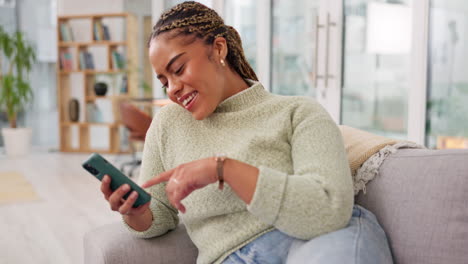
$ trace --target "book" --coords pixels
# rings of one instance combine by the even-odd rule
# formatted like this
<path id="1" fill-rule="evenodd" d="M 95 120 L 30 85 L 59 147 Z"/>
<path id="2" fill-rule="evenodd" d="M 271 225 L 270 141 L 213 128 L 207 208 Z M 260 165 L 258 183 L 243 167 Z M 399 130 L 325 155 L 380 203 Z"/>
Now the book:
<path id="1" fill-rule="evenodd" d="M 128 83 L 127 79 L 128 80 L 126 76 L 123 76 L 122 79 L 122 81 L 120 93 L 123 94 L 127 94 L 128 92 Z"/>
<path id="2" fill-rule="evenodd" d="M 60 60 L 59 58 L 60 68 L 60 69 L 65 70 L 66 70 L 65 67 L 65 59 L 64 54 L 62 51 L 59 56 Z"/>
<path id="3" fill-rule="evenodd" d="M 112 68 L 116 70 L 123 69 L 125 68 L 125 62 L 122 54 L 114 50 L 113 52 L 112 50 Z"/>
<path id="4" fill-rule="evenodd" d="M 117 60 L 118 60 L 117 56 L 118 56 L 116 51 L 112 51 L 112 69 L 116 70 L 119 69 L 118 66 Z"/>
<path id="5" fill-rule="evenodd" d="M 93 25 L 93 40 L 98 41 L 99 39 L 98 23 L 96 20 Z"/>
<path id="6" fill-rule="evenodd" d="M 110 28 L 106 25 L 103 25 L 103 39 L 109 41 L 111 40 L 109 29 Z"/>
<path id="7" fill-rule="evenodd" d="M 60 34 L 61 40 L 65 42 L 72 41 L 73 41 L 74 37 L 73 36 L 73 32 L 71 28 L 68 23 L 65 22 L 60 24 Z"/>
<path id="8" fill-rule="evenodd" d="M 90 52 L 83 50 L 79 52 L 80 68 L 81 70 L 94 69 L 94 62 L 92 54 Z"/>
<path id="9" fill-rule="evenodd" d="M 70 52 L 66 51 L 67 52 L 61 52 L 60 55 L 60 67 L 62 70 L 69 71 L 73 70 L 73 65 L 72 56 Z"/>
<path id="10" fill-rule="evenodd" d="M 69 39 L 69 41 L 74 41 L 74 35 L 72 29 L 72 28 L 68 23 L 67 26 L 67 31 Z"/>
<path id="11" fill-rule="evenodd" d="M 85 51 L 84 53 L 85 63 L 86 69 L 94 69 L 94 62 L 92 54 L 89 52 Z"/>
<path id="12" fill-rule="evenodd" d="M 93 25 L 93 39 L 96 41 L 108 41 L 111 39 L 110 34 L 109 28 L 108 26 L 103 24 L 101 20 L 96 20 Z"/>
<path id="13" fill-rule="evenodd" d="M 84 56 L 84 52 L 82 51 L 81 51 L 79 53 L 79 62 L 80 70 L 85 70 L 86 68 L 85 60 Z"/>
<path id="14" fill-rule="evenodd" d="M 100 41 L 104 40 L 104 34 L 103 25 L 101 20 L 96 20 L 93 25 L 94 40 L 96 41 Z"/>
<path id="15" fill-rule="evenodd" d="M 60 37 L 62 41 L 68 41 L 67 32 L 65 27 L 66 27 L 64 23 L 61 23 L 60 26 Z"/>
<path id="16" fill-rule="evenodd" d="M 125 59 L 123 54 L 122 53 L 118 53 L 118 59 L 119 59 L 118 61 L 120 69 L 125 69 L 126 65 L 125 64 Z"/>

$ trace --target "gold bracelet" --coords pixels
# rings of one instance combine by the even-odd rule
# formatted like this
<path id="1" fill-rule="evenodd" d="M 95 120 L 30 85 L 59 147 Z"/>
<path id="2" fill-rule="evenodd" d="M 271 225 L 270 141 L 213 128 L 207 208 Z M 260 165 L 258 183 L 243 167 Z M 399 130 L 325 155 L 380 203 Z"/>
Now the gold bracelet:
<path id="1" fill-rule="evenodd" d="M 215 160 L 217 163 L 217 172 L 219 185 L 218 186 L 219 190 L 223 190 L 224 186 L 224 185 L 223 166 L 226 159 L 226 155 L 222 154 L 216 154 L 215 156 Z"/>

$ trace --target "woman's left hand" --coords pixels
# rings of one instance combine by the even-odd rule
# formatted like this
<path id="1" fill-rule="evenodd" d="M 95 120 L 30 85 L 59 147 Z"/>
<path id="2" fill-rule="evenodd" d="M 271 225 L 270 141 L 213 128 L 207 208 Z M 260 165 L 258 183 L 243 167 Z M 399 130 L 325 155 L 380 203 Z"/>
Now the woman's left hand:
<path id="1" fill-rule="evenodd" d="M 212 158 L 205 158 L 180 165 L 168 171 L 162 173 L 142 184 L 143 189 L 164 182 L 168 182 L 166 186 L 166 194 L 171 204 L 176 208 L 183 213 L 185 213 L 185 208 L 181 201 L 182 200 L 195 190 L 202 188 L 209 184 L 218 182 L 218 178 L 216 170 L 216 161 Z"/>

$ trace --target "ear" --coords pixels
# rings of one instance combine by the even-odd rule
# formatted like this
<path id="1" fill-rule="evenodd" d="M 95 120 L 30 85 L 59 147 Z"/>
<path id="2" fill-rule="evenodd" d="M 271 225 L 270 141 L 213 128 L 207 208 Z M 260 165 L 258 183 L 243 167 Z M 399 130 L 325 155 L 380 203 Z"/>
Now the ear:
<path id="1" fill-rule="evenodd" d="M 228 51 L 227 42 L 225 38 L 223 37 L 218 37 L 214 40 L 213 45 L 213 52 L 216 59 L 221 60 L 219 59 L 224 59 L 225 61 Z"/>

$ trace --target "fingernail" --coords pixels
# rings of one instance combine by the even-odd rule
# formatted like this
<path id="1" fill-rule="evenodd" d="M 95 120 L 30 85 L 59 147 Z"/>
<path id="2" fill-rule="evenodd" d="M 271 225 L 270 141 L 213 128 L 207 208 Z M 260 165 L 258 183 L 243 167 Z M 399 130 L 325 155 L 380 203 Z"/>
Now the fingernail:
<path id="1" fill-rule="evenodd" d="M 131 195 L 131 198 L 136 198 L 138 194 L 136 191 L 133 191 Z"/>
<path id="2" fill-rule="evenodd" d="M 126 184 L 125 184 L 123 188 L 124 191 L 129 191 L 130 190 L 130 186 Z"/>

